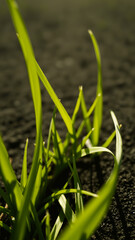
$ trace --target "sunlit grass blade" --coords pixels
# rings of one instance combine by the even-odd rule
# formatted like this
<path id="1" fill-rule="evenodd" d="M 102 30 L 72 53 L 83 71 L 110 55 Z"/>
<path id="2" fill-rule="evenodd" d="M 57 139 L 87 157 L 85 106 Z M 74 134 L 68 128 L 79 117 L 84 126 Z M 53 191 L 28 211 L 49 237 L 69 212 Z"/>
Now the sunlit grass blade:
<path id="1" fill-rule="evenodd" d="M 87 116 L 87 108 L 84 97 L 83 91 L 82 90 L 81 101 L 81 105 L 83 116 L 87 130 L 88 133 L 91 129 L 91 125 L 90 120 Z"/>
<path id="2" fill-rule="evenodd" d="M 56 112 L 55 110 L 53 114 L 52 125 L 52 133 L 53 145 L 55 156 L 57 160 L 58 165 L 60 166 L 61 163 L 62 165 L 63 160 L 63 156 L 62 156 L 64 148 L 63 150 L 63 146 L 62 141 L 59 135 L 57 130 L 56 129 Z"/>
<path id="3" fill-rule="evenodd" d="M 78 146 L 76 151 L 78 152 L 81 151 L 81 150 L 84 146 L 87 140 L 88 140 L 94 129 L 91 129 L 88 133 L 83 139 L 82 141 Z"/>
<path id="4" fill-rule="evenodd" d="M 97 147 L 99 146 L 95 147 L 85 148 L 81 149 L 78 153 L 77 151 L 76 158 L 79 159 L 80 157 L 84 157 L 88 155 L 98 153 L 105 152 L 109 153 L 114 156 L 114 155 L 108 148 L 102 147 Z"/>
<path id="5" fill-rule="evenodd" d="M 53 199 L 57 199 L 60 195 L 65 194 L 63 195 L 68 194 L 75 193 L 79 193 L 89 196 L 94 197 L 98 197 L 98 195 L 88 191 L 75 188 L 72 188 L 68 189 L 64 189 L 58 190 L 58 191 L 51 194 L 47 199 L 48 202 L 52 200 Z"/>
<path id="6" fill-rule="evenodd" d="M 59 233 L 59 231 L 60 231 L 62 226 L 64 222 L 65 216 L 62 210 L 61 210 L 57 218 L 53 227 L 51 231 L 49 240 L 55 240 L 57 237 Z"/>
<path id="7" fill-rule="evenodd" d="M 107 211 L 116 187 L 117 179 L 119 171 L 120 163 L 121 163 L 122 151 L 122 143 L 121 136 L 119 130 L 119 126 L 116 118 L 113 112 L 111 112 L 112 117 L 114 122 L 116 133 L 116 158 L 113 154 L 114 158 L 114 167 L 108 181 L 105 183 L 101 189 L 98 194 L 99 197 L 91 200 L 92 201 L 88 202 L 83 212 L 78 217 L 73 226 L 74 227 L 68 227 L 65 231 L 58 239 L 58 240 L 62 240 L 62 239 L 66 240 L 73 239 L 79 240 L 80 239 L 87 239 L 92 235 L 105 215 Z"/>
<path id="8" fill-rule="evenodd" d="M 21 185 L 22 189 L 24 189 L 26 185 L 27 181 L 27 152 L 28 144 L 28 140 L 27 138 L 24 152 L 23 163 L 21 177 Z"/>
<path id="9" fill-rule="evenodd" d="M 102 122 L 102 112 L 103 104 L 102 87 L 102 77 L 101 64 L 101 60 L 99 47 L 95 37 L 93 33 L 89 29 L 89 34 L 92 40 L 93 46 L 94 48 L 97 61 L 98 69 L 98 74 L 97 91 L 97 95 L 101 94 L 100 95 L 100 99 L 99 99 L 95 108 L 93 123 L 93 127 L 95 130 L 92 135 L 92 141 L 93 145 L 97 145 L 99 141 L 100 130 Z"/>
<path id="10" fill-rule="evenodd" d="M 23 199 L 16 224 L 15 231 L 13 235 L 12 234 L 12 239 L 18 239 L 22 240 L 25 232 L 26 223 L 26 219 L 28 215 L 29 211 L 29 206 L 33 192 L 34 185 L 38 170 L 39 162 L 42 159 L 39 159 L 39 153 L 41 153 L 42 143 L 42 137 L 41 133 L 42 119 L 41 98 L 40 87 L 36 69 L 34 55 L 30 41 L 25 27 L 22 19 L 19 12 L 16 2 L 13 0 L 7 0 L 12 18 L 18 37 L 24 56 L 26 63 L 30 82 L 33 100 L 34 104 L 36 121 L 36 133 L 37 131 L 36 140 L 36 145 L 34 154 L 33 159 L 32 166 L 28 180 L 27 184 L 27 188 L 25 190 L 24 199 Z M 33 194 L 34 198 L 35 200 L 35 196 Z"/>
<path id="11" fill-rule="evenodd" d="M 22 196 L 21 190 L 18 183 L 16 176 L 11 165 L 7 151 L 3 142 L 2 138 L 0 136 L 0 175 L 1 175 L 7 192 L 10 200 L 10 203 L 8 200 L 9 205 L 13 204 L 12 205 L 12 210 L 13 208 L 15 212 L 19 211 L 20 207 L 20 203 Z M 7 198 L 5 194 L 3 195 L 4 199 L 5 197 Z"/>
<path id="12" fill-rule="evenodd" d="M 63 213 L 64 213 L 66 218 L 70 224 L 74 222 L 76 218 L 76 216 L 69 204 L 65 196 L 62 194 L 59 198 L 58 200 L 61 207 L 63 211 Z"/>
<path id="13" fill-rule="evenodd" d="M 82 115 L 86 118 L 84 119 L 83 120 L 78 128 L 76 133 L 76 137 L 79 138 L 83 130 L 85 123 L 86 119 L 88 119 L 94 110 L 96 106 L 98 100 L 100 96 L 101 95 L 97 95 L 97 96 L 93 103 L 90 107 L 88 111 L 87 110 L 87 114 L 85 110 L 85 114 Z M 89 133 L 91 130 L 91 128 L 89 127 L 87 127 L 87 130 Z M 89 132 L 88 130 L 89 128 L 90 130 Z"/>
<path id="14" fill-rule="evenodd" d="M 75 151 L 72 158 L 73 164 L 73 174 L 74 184 L 74 188 L 78 190 L 81 190 L 81 185 L 79 177 L 77 170 L 76 163 L 76 153 Z M 75 205 L 76 209 L 75 213 L 77 214 L 81 211 L 83 211 L 83 200 L 81 192 L 77 192 L 75 195 Z"/>
<path id="15" fill-rule="evenodd" d="M 45 230 L 46 240 L 49 240 L 50 238 L 50 227 L 51 229 L 50 224 L 50 215 L 48 211 L 47 211 L 46 215 L 46 219 L 45 224 L 46 222 L 45 226 Z"/>
<path id="16" fill-rule="evenodd" d="M 102 146 L 103 147 L 108 147 L 114 138 L 116 134 L 116 131 L 113 131 L 113 132 L 107 139 Z"/>
<path id="17" fill-rule="evenodd" d="M 78 112 L 80 107 L 81 102 L 82 94 L 83 89 L 81 85 L 79 88 L 79 96 L 78 96 L 76 104 L 74 110 L 72 117 L 72 124 L 74 125 L 76 118 Z"/>
<path id="18" fill-rule="evenodd" d="M 73 131 L 72 121 L 64 107 L 61 102 L 58 98 L 56 94 L 50 84 L 43 72 L 39 66 L 37 62 L 36 63 L 37 71 L 38 75 L 40 78 L 46 89 L 48 93 L 52 99 L 57 108 L 60 113 L 60 114 L 63 119 L 68 130 L 71 135 L 74 135 L 74 129 Z"/>
<path id="19" fill-rule="evenodd" d="M 121 161 L 122 157 L 122 137 L 121 139 L 120 129 L 121 125 L 119 125 L 116 117 L 113 111 L 111 111 L 111 115 L 115 126 L 116 136 L 116 155 L 115 153 L 116 157 L 116 161 L 119 166 L 120 166 Z"/>

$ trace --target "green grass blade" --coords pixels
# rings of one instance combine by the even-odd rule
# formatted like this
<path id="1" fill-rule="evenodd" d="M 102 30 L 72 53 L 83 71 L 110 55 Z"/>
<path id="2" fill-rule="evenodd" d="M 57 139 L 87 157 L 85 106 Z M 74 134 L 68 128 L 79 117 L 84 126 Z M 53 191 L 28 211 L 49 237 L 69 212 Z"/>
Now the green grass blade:
<path id="1" fill-rule="evenodd" d="M 73 131 L 72 121 L 64 107 L 58 98 L 50 84 L 43 72 L 39 66 L 37 62 L 36 63 L 38 76 L 39 76 L 46 89 L 48 93 L 52 99 L 57 108 L 60 113 L 60 114 L 63 119 L 68 130 L 71 135 L 74 135 L 74 129 Z"/>
<path id="2" fill-rule="evenodd" d="M 70 224 L 74 222 L 76 217 L 74 213 L 67 200 L 65 196 L 62 194 L 59 198 L 58 200 L 60 205 L 62 209 L 64 214 L 65 214 L 65 216 Z"/>
<path id="3" fill-rule="evenodd" d="M 32 217 L 33 217 L 37 232 L 38 236 L 40 240 L 44 240 L 43 232 L 42 231 L 41 224 L 39 220 L 37 212 L 34 205 L 32 203 L 31 205 L 31 210 L 32 208 L 31 214 L 32 212 Z"/>
<path id="4" fill-rule="evenodd" d="M 119 166 L 120 166 L 121 161 L 122 157 L 122 140 L 120 132 L 120 127 L 117 120 L 115 115 L 113 111 L 111 111 L 111 115 L 115 126 L 116 136 L 116 161 Z"/>
<path id="5" fill-rule="evenodd" d="M 21 185 L 22 189 L 24 189 L 26 185 L 27 181 L 27 152 L 28 144 L 28 140 L 27 138 L 24 152 L 23 163 L 22 169 L 21 180 Z"/>
<path id="6" fill-rule="evenodd" d="M 10 200 L 9 204 L 11 205 L 10 202 L 12 203 L 12 210 L 14 210 L 14 212 L 19 211 L 20 207 L 20 203 L 22 196 L 21 190 L 19 185 L 15 174 L 10 162 L 8 154 L 4 144 L 1 137 L 0 138 L 0 175 L 1 175 L 7 192 Z"/>
<path id="7" fill-rule="evenodd" d="M 116 133 L 116 158 L 114 155 L 114 162 L 115 160 L 114 168 L 110 176 L 108 181 L 104 184 L 100 191 L 98 195 L 100 197 L 91 200 L 86 206 L 83 212 L 78 217 L 76 221 L 73 226 L 74 227 L 68 227 L 65 231 L 58 239 L 58 240 L 62 240 L 62 239 L 66 240 L 73 239 L 79 240 L 80 239 L 89 239 L 89 238 L 93 233 L 99 225 L 101 221 L 105 215 L 107 211 L 116 187 L 117 179 L 119 171 L 120 163 L 121 163 L 122 151 L 122 141 L 121 136 L 119 130 L 119 126 L 116 118 L 113 112 L 111 112 L 112 117 L 114 122 Z"/>
<path id="8" fill-rule="evenodd" d="M 36 140 L 36 145 L 34 154 L 33 159 L 32 166 L 25 191 L 24 198 L 21 204 L 21 208 L 18 217 L 16 224 L 15 231 L 12 235 L 12 239 L 17 239 L 22 240 L 25 232 L 26 222 L 27 217 L 29 212 L 29 206 L 32 196 L 36 199 L 35 194 L 33 195 L 33 191 L 35 182 L 41 159 L 39 159 L 39 156 L 42 151 L 42 136 L 41 134 L 42 118 L 41 99 L 40 86 L 38 78 L 37 73 L 34 55 L 30 41 L 25 27 L 22 19 L 19 12 L 16 2 L 13 0 L 7 0 L 7 1 L 12 18 L 18 37 L 24 56 L 26 63 L 29 77 L 32 94 L 34 104 L 36 121 L 36 133 L 37 131 Z M 39 178 L 38 183 L 41 179 L 41 175 L 38 174 Z"/>
<path id="9" fill-rule="evenodd" d="M 45 230 L 46 236 L 46 240 L 49 240 L 50 238 L 50 215 L 48 211 L 47 211 L 46 215 L 46 219 Z"/>
<path id="10" fill-rule="evenodd" d="M 81 151 L 81 150 L 84 146 L 87 140 L 88 140 L 94 129 L 91 129 L 88 133 L 83 139 L 81 143 L 82 144 L 79 144 L 77 148 L 77 152 Z"/>
<path id="11" fill-rule="evenodd" d="M 78 112 L 80 107 L 81 102 L 82 94 L 83 89 L 81 85 L 79 88 L 79 96 L 78 96 L 76 104 L 74 110 L 72 117 L 72 124 L 74 125 L 76 118 Z"/>
<path id="12" fill-rule="evenodd" d="M 97 145 L 99 141 L 100 130 L 102 122 L 102 112 L 103 104 L 102 87 L 102 77 L 101 64 L 101 60 L 99 47 L 95 37 L 91 30 L 88 31 L 90 36 L 91 37 L 94 48 L 97 61 L 98 69 L 98 75 L 97 92 L 97 96 L 100 95 L 100 98 L 97 103 L 94 114 L 93 127 L 95 130 L 92 135 L 92 141 L 93 145 Z"/>
<path id="13" fill-rule="evenodd" d="M 62 141 L 56 129 L 56 112 L 55 110 L 53 114 L 52 125 L 52 133 L 53 145 L 55 156 L 57 160 L 58 165 L 62 164 L 63 159 L 62 154 L 64 150 L 63 146 Z"/>
<path id="14" fill-rule="evenodd" d="M 88 133 L 91 129 L 91 125 L 90 120 L 91 119 L 87 118 L 87 109 L 84 97 L 83 91 L 82 90 L 81 101 L 81 105 L 83 116 L 87 130 Z"/>
<path id="15" fill-rule="evenodd" d="M 86 105 L 84 105 L 85 107 L 85 112 L 83 114 L 84 118 L 85 118 L 81 123 L 76 133 L 76 136 L 78 139 L 81 134 L 85 124 L 86 120 L 87 119 L 88 119 L 94 110 L 96 106 L 98 100 L 100 96 L 101 95 L 98 95 L 91 106 L 90 107 L 88 111 L 87 110 L 87 114 L 86 112 L 87 108 L 86 110 Z M 88 129 L 92 130 L 91 129 L 90 127 L 91 126 L 87 127 L 87 130 L 89 133 Z"/>
<path id="16" fill-rule="evenodd" d="M 51 194 L 52 195 L 47 198 L 48 203 L 50 201 L 52 201 L 52 199 L 57 199 L 60 195 L 65 194 L 63 195 L 68 194 L 75 193 L 79 193 L 89 196 L 94 197 L 98 197 L 98 195 L 87 191 L 75 188 L 72 188 L 68 189 L 62 189 L 56 192 Z"/>
<path id="17" fill-rule="evenodd" d="M 65 216 L 62 210 L 61 210 L 58 216 L 54 225 L 50 234 L 50 236 L 49 240 L 55 240 L 57 237 L 59 233 L 59 231 L 60 231 L 62 226 L 64 222 Z"/>

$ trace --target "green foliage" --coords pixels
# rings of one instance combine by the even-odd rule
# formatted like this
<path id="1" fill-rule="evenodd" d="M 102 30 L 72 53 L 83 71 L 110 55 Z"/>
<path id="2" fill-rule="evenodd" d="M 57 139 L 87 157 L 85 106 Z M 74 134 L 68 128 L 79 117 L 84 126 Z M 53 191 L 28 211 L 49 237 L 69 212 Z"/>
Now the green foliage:
<path id="1" fill-rule="evenodd" d="M 7 0 L 8 5 L 17 34 L 27 67 L 32 95 L 35 112 L 36 126 L 36 140 L 31 169 L 29 175 L 27 173 L 27 159 L 28 139 L 26 142 L 24 153 L 21 178 L 19 183 L 17 179 L 9 159 L 8 153 L 1 137 L 0 140 L 0 175 L 4 183 L 5 189 L 0 188 L 0 194 L 5 202 L 6 206 L 0 206 L 0 226 L 9 232 L 12 240 L 19 239 L 40 239 L 55 240 L 56 238 L 60 240 L 76 239 L 89 239 L 100 223 L 105 215 L 107 211 L 116 186 L 122 154 L 122 142 L 119 129 L 119 125 L 113 111 L 111 115 L 116 129 L 102 146 L 98 146 L 100 131 L 102 120 L 102 88 L 101 63 L 99 49 L 97 42 L 92 32 L 89 31 L 93 44 L 97 60 L 98 68 L 97 92 L 95 100 L 89 109 L 87 110 L 82 86 L 79 89 L 79 94 L 72 117 L 70 117 L 44 74 L 35 59 L 31 43 L 17 5 L 14 0 Z M 77 170 L 77 160 L 86 156 L 90 158 L 92 154 L 96 154 L 103 152 L 113 155 L 114 160 L 114 167 L 108 181 L 102 187 L 97 194 L 83 190 Z M 55 105 L 55 107 L 50 125 L 47 142 L 46 144 L 43 143 L 42 130 L 42 115 L 41 96 L 39 78 L 40 78 Z M 58 110 L 67 128 L 67 134 L 63 142 L 56 128 L 56 113 Z M 57 180 L 57 176 L 66 168 L 69 173 L 65 183 L 59 190 L 55 184 L 56 189 L 54 190 L 53 182 Z M 107 148 L 115 136 L 116 134 L 116 153 L 115 155 Z M 83 118 L 79 127 L 75 130 L 75 124 L 78 113 L 81 108 Z M 51 213 L 56 205 L 58 210 L 56 221 L 51 221 Z M 85 207 L 83 201 L 83 195 L 88 195 L 90 199 Z M 67 225 L 64 231 L 60 232 L 66 219 Z M 75 197 L 74 208 L 69 199 L 73 201 L 72 193 Z M 9 221 L 6 224 L 3 217 L 5 213 Z M 93 112 L 93 123 L 89 120 Z M 70 187 L 72 179 L 74 184 L 72 188 Z M 82 136 L 85 128 L 86 135 Z"/>

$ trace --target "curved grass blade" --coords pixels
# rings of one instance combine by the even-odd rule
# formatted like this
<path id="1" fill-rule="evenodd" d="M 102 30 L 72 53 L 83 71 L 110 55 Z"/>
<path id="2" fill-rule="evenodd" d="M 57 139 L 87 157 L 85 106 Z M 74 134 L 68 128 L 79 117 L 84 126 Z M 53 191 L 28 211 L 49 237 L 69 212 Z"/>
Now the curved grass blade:
<path id="1" fill-rule="evenodd" d="M 40 157 L 42 150 L 42 135 L 41 135 L 42 117 L 41 98 L 40 87 L 36 69 L 34 54 L 32 48 L 25 26 L 19 12 L 16 2 L 13 0 L 7 0 L 7 1 L 12 18 L 18 37 L 24 56 L 27 67 L 30 83 L 32 94 L 34 104 L 36 121 L 36 133 L 37 131 L 36 140 L 36 145 L 33 158 L 32 166 L 25 191 L 24 198 L 21 204 L 21 207 L 18 216 L 16 224 L 15 231 L 12 235 L 12 239 L 18 239 L 22 240 L 25 232 L 26 224 L 26 220 L 29 213 L 29 205 L 32 197 L 36 200 L 36 196 L 37 190 L 36 188 L 36 193 L 33 192 L 35 181 L 38 175 L 39 179 L 36 181 L 40 182 L 41 180 L 41 174 L 36 174 L 41 170 L 40 161 L 41 161 Z"/>
<path id="2" fill-rule="evenodd" d="M 100 130 L 102 122 L 102 112 L 103 104 L 102 87 L 102 77 L 101 64 L 101 60 L 99 47 L 95 37 L 93 33 L 89 30 L 88 32 L 92 40 L 93 46 L 94 48 L 97 61 L 98 69 L 98 76 L 97 91 L 97 95 L 100 95 L 100 99 L 99 99 L 95 108 L 93 124 L 93 127 L 95 130 L 92 135 L 92 143 L 93 145 L 97 145 L 99 141 Z"/>
<path id="3" fill-rule="evenodd" d="M 58 98 L 56 94 L 50 84 L 43 72 L 39 66 L 37 62 L 36 63 L 37 71 L 38 75 L 40 78 L 46 89 L 53 101 L 57 108 L 60 113 L 60 114 L 63 119 L 68 130 L 72 137 L 73 134 L 74 136 L 74 130 L 72 125 L 72 121 L 64 107 Z"/>
<path id="4" fill-rule="evenodd" d="M 119 130 L 119 126 L 116 118 L 113 112 L 111 112 L 111 113 L 115 127 L 116 133 L 116 158 L 114 155 L 114 160 L 115 162 L 113 170 L 108 180 L 103 186 L 99 192 L 98 195 L 100 197 L 91 200 L 86 206 L 83 212 L 78 217 L 74 224 L 70 227 L 66 228 L 65 232 L 61 234 L 58 240 L 62 240 L 62 239 L 66 240 L 73 239 L 79 240 L 80 239 L 89 239 L 89 238 L 93 233 L 99 225 L 106 213 L 110 204 L 112 196 L 113 196 L 116 186 L 119 169 L 121 161 L 122 153 L 122 141 L 121 136 Z"/>

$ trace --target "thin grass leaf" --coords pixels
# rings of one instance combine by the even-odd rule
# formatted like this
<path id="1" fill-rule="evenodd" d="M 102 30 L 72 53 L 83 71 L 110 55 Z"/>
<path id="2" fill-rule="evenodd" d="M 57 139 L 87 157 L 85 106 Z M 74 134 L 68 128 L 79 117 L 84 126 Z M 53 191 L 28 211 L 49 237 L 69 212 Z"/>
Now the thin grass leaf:
<path id="1" fill-rule="evenodd" d="M 78 112 L 80 107 L 82 95 L 83 88 L 81 85 L 79 88 L 79 96 L 78 96 L 76 104 L 74 110 L 72 117 L 72 124 L 74 125 L 76 118 Z"/>
<path id="2" fill-rule="evenodd" d="M 86 111 L 85 114 L 82 115 L 86 117 L 85 118 L 81 123 L 76 133 L 76 138 L 79 138 L 81 134 L 85 124 L 86 119 L 88 119 L 94 110 L 96 106 L 98 100 L 100 96 L 100 94 L 99 94 L 94 101 L 93 104 L 92 104 L 86 114 Z M 87 127 L 87 131 L 89 128 L 91 132 L 91 130 L 90 127 Z"/>
<path id="3" fill-rule="evenodd" d="M 20 203 L 22 196 L 21 190 L 19 185 L 15 174 L 10 162 L 8 154 L 2 139 L 0 136 L 0 174 L 2 177 L 7 193 L 8 193 L 9 198 L 8 200 L 7 198 L 7 194 L 6 196 L 1 189 L 1 192 L 4 198 L 6 198 L 7 202 L 11 208 L 14 213 L 18 211 L 19 211 L 20 207 Z"/>
<path id="4" fill-rule="evenodd" d="M 80 239 L 89 239 L 89 238 L 93 233 L 99 225 L 106 213 L 110 204 L 112 196 L 113 196 L 116 186 L 119 169 L 121 161 L 122 153 L 122 141 L 121 136 L 119 130 L 119 126 L 116 118 L 113 112 L 111 112 L 112 117 L 114 122 L 116 133 L 116 158 L 114 155 L 114 160 L 115 162 L 113 170 L 108 180 L 103 186 L 99 192 L 98 195 L 100 197 L 90 200 L 92 201 L 88 202 L 83 212 L 78 217 L 72 227 L 68 227 L 63 234 L 62 233 L 58 239 L 58 240 L 62 240 L 62 239 L 66 240 L 73 239 L 79 240 Z"/>
<path id="5" fill-rule="evenodd" d="M 27 181 L 27 152 L 28 144 L 28 140 L 27 138 L 24 152 L 23 163 L 21 177 L 21 183 L 20 181 L 22 189 L 24 189 L 26 185 Z"/>
<path id="6" fill-rule="evenodd" d="M 101 60 L 99 47 L 95 37 L 93 33 L 89 30 L 88 32 L 92 40 L 93 46 L 94 48 L 97 61 L 98 69 L 98 74 L 97 91 L 97 96 L 100 95 L 100 99 L 98 101 L 96 105 L 94 114 L 93 127 L 95 130 L 92 135 L 92 141 L 93 145 L 97 145 L 99 141 L 100 130 L 102 122 L 102 112 L 103 104 L 102 87 L 102 77 L 101 64 Z"/>
<path id="7" fill-rule="evenodd" d="M 85 148 L 81 149 L 81 151 L 77 152 L 76 157 L 76 159 L 79 159 L 80 157 L 84 157 L 91 154 L 99 153 L 103 152 L 107 152 L 114 156 L 114 155 L 108 148 L 102 147 L 97 147 L 99 146 L 95 147 Z"/>
<path id="8" fill-rule="evenodd" d="M 91 125 L 90 120 L 87 116 L 87 109 L 84 97 L 83 91 L 82 90 L 81 101 L 81 105 L 83 116 L 87 130 L 88 133 L 91 129 Z"/>
<path id="9" fill-rule="evenodd" d="M 50 240 L 50 215 L 48 211 L 47 211 L 46 216 L 46 220 L 45 224 L 46 222 L 45 226 L 45 230 L 46 240 Z"/>
<path id="10" fill-rule="evenodd" d="M 75 188 L 72 188 L 68 189 L 63 189 L 59 190 L 56 192 L 51 194 L 51 196 L 50 196 L 45 200 L 48 202 L 53 199 L 55 199 L 59 197 L 60 195 L 65 194 L 63 195 L 68 194 L 75 193 L 79 193 L 89 196 L 94 197 L 98 197 L 98 195 L 87 191 Z"/>
<path id="11" fill-rule="evenodd" d="M 102 146 L 103 147 L 108 147 L 114 138 L 116 134 L 116 131 L 112 131 L 114 132 L 110 135 Z"/>
<path id="12" fill-rule="evenodd" d="M 78 152 L 81 151 L 81 150 L 84 146 L 85 145 L 87 140 L 88 140 L 94 129 L 91 129 L 85 137 L 84 137 L 82 141 L 78 146 L 76 151 Z"/>
<path id="13" fill-rule="evenodd" d="M 34 185 L 38 170 L 39 170 L 39 161 L 41 161 L 41 159 L 39 159 L 39 154 L 41 153 L 42 145 L 42 137 L 41 133 L 42 119 L 41 98 L 40 87 L 36 69 L 34 55 L 30 41 L 25 27 L 22 19 L 19 12 L 16 2 L 13 0 L 7 0 L 7 1 L 12 18 L 18 37 L 24 56 L 26 62 L 31 88 L 34 105 L 35 110 L 36 124 L 36 133 L 37 131 L 36 140 L 36 145 L 33 158 L 32 166 L 28 180 L 27 187 L 25 190 L 24 198 L 21 204 L 21 208 L 19 212 L 18 218 L 16 224 L 15 231 L 12 235 L 12 239 L 17 239 L 22 240 L 25 232 L 26 223 L 26 219 L 28 215 L 29 211 L 29 206 L 31 199 L 33 195 L 35 200 L 36 199 L 35 194 L 33 194 Z M 41 179 L 41 175 L 37 174 L 40 178 L 39 180 Z M 21 230 L 20 228 L 21 225 Z"/>
<path id="14" fill-rule="evenodd" d="M 50 236 L 49 240 L 55 240 L 57 237 L 59 233 L 59 231 L 60 231 L 62 226 L 64 222 L 65 216 L 62 210 L 61 210 L 58 216 L 54 225 L 50 234 Z"/>
<path id="15" fill-rule="evenodd" d="M 74 130 L 72 125 L 72 121 L 64 107 L 61 102 L 58 98 L 50 84 L 43 72 L 39 66 L 37 62 L 36 63 L 37 71 L 38 75 L 40 78 L 48 93 L 52 99 L 57 108 L 60 113 L 60 114 L 63 119 L 68 130 L 72 137 L 73 134 L 74 136 Z"/>
<path id="16" fill-rule="evenodd" d="M 62 155 L 63 151 L 63 146 L 62 141 L 56 129 L 55 118 L 55 113 L 56 115 L 55 110 L 53 114 L 52 127 L 52 133 L 53 145 L 55 156 L 57 160 L 57 164 L 59 165 L 61 164 L 63 159 Z"/>
<path id="17" fill-rule="evenodd" d="M 76 218 L 76 216 L 73 211 L 68 202 L 65 196 L 62 194 L 58 199 L 58 201 L 63 211 L 63 213 L 64 213 L 66 218 L 70 224 L 74 222 Z"/>
<path id="18" fill-rule="evenodd" d="M 77 170 L 76 163 L 76 153 L 75 149 L 76 149 L 75 147 L 72 159 L 73 165 L 73 174 L 74 184 L 74 188 L 78 190 L 81 190 L 81 185 L 79 177 Z M 83 200 L 81 192 L 79 192 L 75 194 L 75 202 L 76 210 L 75 212 L 76 214 L 80 212 L 81 211 L 83 211 Z"/>
<path id="19" fill-rule="evenodd" d="M 32 203 L 31 205 L 31 209 L 32 209 L 31 213 L 34 220 L 34 222 L 36 226 L 36 233 L 37 233 L 40 240 L 44 240 L 44 237 L 42 231 L 41 224 L 39 220 L 37 212 L 34 205 Z"/>

